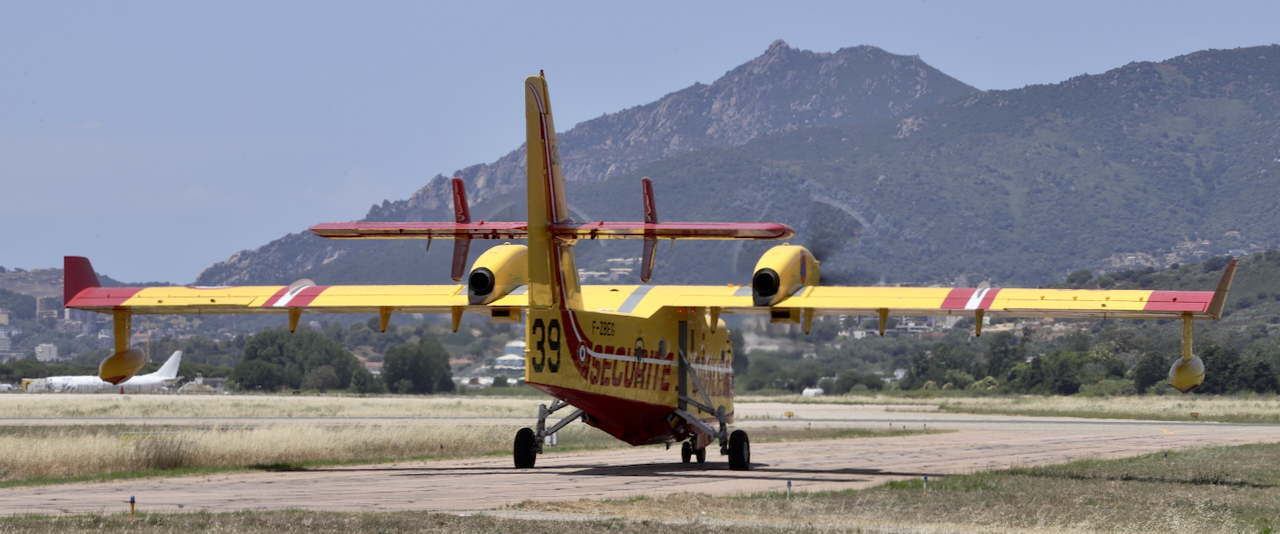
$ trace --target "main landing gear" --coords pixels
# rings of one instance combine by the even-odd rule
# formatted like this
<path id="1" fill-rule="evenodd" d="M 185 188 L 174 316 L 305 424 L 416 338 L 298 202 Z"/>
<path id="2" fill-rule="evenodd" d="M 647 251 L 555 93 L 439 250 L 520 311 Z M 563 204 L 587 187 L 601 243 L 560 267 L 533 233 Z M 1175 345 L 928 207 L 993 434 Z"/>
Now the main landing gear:
<path id="1" fill-rule="evenodd" d="M 746 431 L 736 430 L 729 435 L 728 444 L 721 447 L 721 454 L 729 456 L 729 465 L 732 470 L 749 470 L 750 460 L 750 448 L 749 441 Z M 698 464 L 706 463 L 706 448 L 698 449 L 695 443 L 696 438 L 681 443 L 681 461 L 686 464 L 691 463 L 695 458 Z"/>
<path id="2" fill-rule="evenodd" d="M 668 421 L 674 425 L 678 419 L 682 419 L 694 428 L 695 437 L 683 443 L 681 449 L 682 463 L 690 463 L 691 457 L 696 457 L 699 463 L 705 463 L 706 447 L 711 439 L 719 440 L 721 456 L 729 456 L 730 468 L 734 470 L 750 470 L 750 454 L 749 441 L 745 432 L 741 430 L 735 430 L 731 435 L 728 431 L 728 421 L 725 406 L 716 407 L 703 384 L 686 357 L 685 349 L 688 345 L 688 326 L 686 321 L 679 321 L 680 331 L 678 357 L 678 372 L 677 389 L 678 407 L 669 417 Z M 715 415 L 719 429 L 714 428 L 690 412 L 691 407 Z M 690 394 L 690 385 L 696 390 L 698 397 L 694 399 Z M 699 448 L 698 437 L 700 433 L 706 441 Z"/>
<path id="3" fill-rule="evenodd" d="M 682 443 L 681 452 L 682 463 L 691 463 L 692 459 L 696 458 L 697 463 L 701 464 L 706 462 L 706 448 L 696 449 L 695 443 L 691 440 Z"/>
<path id="4" fill-rule="evenodd" d="M 556 398 L 549 409 L 546 405 L 540 405 L 537 427 L 536 431 L 529 428 L 522 428 L 516 434 L 513 447 L 514 468 L 521 469 L 534 468 L 536 461 L 536 455 L 543 453 L 543 446 L 547 437 L 553 434 L 576 419 L 581 418 L 585 423 L 587 416 L 583 411 L 578 409 L 548 429 L 546 425 L 547 418 L 554 412 L 570 406 L 570 405 Z"/>

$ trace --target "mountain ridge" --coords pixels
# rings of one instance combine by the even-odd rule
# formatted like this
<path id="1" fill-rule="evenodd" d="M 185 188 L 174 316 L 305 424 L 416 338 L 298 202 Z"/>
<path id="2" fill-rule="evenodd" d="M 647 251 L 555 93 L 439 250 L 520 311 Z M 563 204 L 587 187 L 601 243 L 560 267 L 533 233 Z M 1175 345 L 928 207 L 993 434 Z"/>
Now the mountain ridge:
<path id="1" fill-rule="evenodd" d="M 1280 47 L 1273 46 L 1202 51 L 1160 62 L 1136 62 L 1096 75 L 1078 76 L 1060 83 L 967 94 L 877 122 L 810 126 L 761 134 L 739 146 L 706 147 L 668 156 L 595 182 L 580 182 L 567 190 L 575 218 L 639 219 L 639 177 L 652 176 L 663 220 L 774 220 L 797 228 L 795 242 L 808 245 L 824 262 L 825 283 L 952 283 L 1039 284 L 1080 268 L 1096 268 L 1116 255 L 1144 256 L 1157 264 L 1280 244 L 1280 202 L 1275 181 L 1280 172 Z M 286 283 L 303 276 L 327 283 L 439 283 L 447 271 L 445 254 L 422 254 L 422 243 L 334 243 L 295 233 L 245 256 L 243 277 L 276 276 L 270 283 Z M 751 264 L 767 243 L 683 243 L 659 252 L 656 283 L 745 283 Z M 489 220 L 522 220 L 524 207 L 522 186 L 473 205 L 473 216 Z M 610 257 L 635 256 L 634 243 L 580 243 L 579 265 L 592 271 Z M 420 212 L 429 220 L 447 220 L 448 211 Z"/>
<path id="2" fill-rule="evenodd" d="M 565 179 L 577 183 L 597 182 L 660 159 L 706 147 L 740 145 L 760 135 L 814 125 L 856 124 L 882 119 L 976 90 L 925 64 L 918 56 L 895 55 L 868 45 L 821 53 L 795 49 L 778 39 L 762 55 L 731 70 L 711 84 L 697 84 L 669 94 L 656 101 L 579 123 L 558 136 Z M 299 273 L 322 266 L 347 256 L 353 250 L 348 245 L 317 241 L 307 233 L 291 234 L 255 249 L 242 251 L 202 272 L 195 283 L 203 285 L 244 284 L 286 281 L 275 272 Z M 524 150 L 522 146 L 491 163 L 470 166 L 454 173 L 464 179 L 476 217 L 491 219 L 511 204 L 485 206 L 488 201 L 525 188 Z M 405 200 L 374 205 L 363 221 L 403 221 L 438 220 L 451 214 L 448 180 L 439 174 Z"/>

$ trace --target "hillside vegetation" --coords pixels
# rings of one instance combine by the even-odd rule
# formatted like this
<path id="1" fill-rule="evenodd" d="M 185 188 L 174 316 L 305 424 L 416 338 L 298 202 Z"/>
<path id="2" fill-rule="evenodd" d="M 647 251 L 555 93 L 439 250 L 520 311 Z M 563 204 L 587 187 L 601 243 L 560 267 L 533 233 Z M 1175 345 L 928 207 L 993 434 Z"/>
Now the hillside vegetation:
<path id="1" fill-rule="evenodd" d="M 709 147 L 738 146 L 764 134 L 818 126 L 862 124 L 891 117 L 976 91 L 970 87 L 922 62 L 919 57 L 896 55 L 871 46 L 851 47 L 830 54 L 799 50 L 777 40 L 760 56 L 731 70 L 711 84 L 695 84 L 652 102 L 583 122 L 558 134 L 564 176 L 571 182 L 597 182 L 671 156 Z M 319 240 L 303 232 L 283 237 L 256 250 L 242 252 L 204 271 L 196 282 L 203 285 L 291 282 L 300 276 L 340 277 L 357 273 L 370 280 L 386 283 L 408 283 L 442 279 L 448 264 L 438 256 L 422 261 L 420 245 L 382 244 L 373 247 Z M 519 147 L 493 163 L 474 165 L 450 174 L 465 179 L 474 218 L 489 220 L 523 219 L 526 173 L 524 147 Z M 373 206 L 364 220 L 377 221 L 449 220 L 452 215 L 448 177 L 439 174 L 408 199 Z M 431 270 L 401 268 L 386 272 L 369 272 L 368 267 L 394 258 L 401 265 L 431 264 Z M 520 98 L 517 84 L 513 84 L 511 98 Z M 299 221 L 299 228 L 320 221 Z M 512 116 L 514 126 L 524 117 Z"/>
<path id="2" fill-rule="evenodd" d="M 653 177 L 661 220 L 779 221 L 798 229 L 793 242 L 808 245 L 822 258 L 827 283 L 949 283 L 958 276 L 1005 286 L 1036 284 L 1082 268 L 1113 270 L 1112 254 L 1143 253 L 1145 264 L 1161 266 L 1205 253 L 1260 250 L 1280 243 L 1280 204 L 1275 178 L 1280 171 L 1280 46 L 1199 52 L 1157 63 L 1133 63 L 1099 75 L 1080 76 L 1058 84 L 968 94 L 873 123 L 834 125 L 800 123 L 756 136 L 739 146 L 711 146 L 671 155 L 593 183 L 577 183 L 568 189 L 575 219 L 640 220 L 639 177 Z M 297 233 L 255 251 L 247 251 L 205 272 L 200 283 L 259 281 L 285 283 L 304 276 L 325 283 L 420 283 L 446 280 L 448 251 L 422 253 L 422 243 L 334 243 Z M 657 283 L 743 283 L 766 243 L 683 243 L 660 251 Z M 472 213 L 489 220 L 523 219 L 524 185 L 489 190 L 481 179 L 484 201 L 476 203 Z M 422 198 L 374 207 L 370 220 L 447 219 L 445 212 L 411 208 Z M 607 258 L 639 255 L 639 244 L 622 242 L 580 247 L 581 267 L 598 266 Z"/>
<path id="3" fill-rule="evenodd" d="M 793 225 L 798 233 L 793 241 L 812 246 L 824 262 L 823 277 L 947 284 L 958 275 L 1008 286 L 1041 283 L 1077 269 L 1103 267 L 1109 255 L 1124 252 L 1150 253 L 1158 266 L 1177 244 L 1257 250 L 1280 241 L 1280 92 L 1280 45 L 1247 49 L 1200 52 L 1159 63 L 1134 63 L 1097 76 L 1080 76 L 1059 84 L 969 95 L 898 118 L 869 125 L 807 128 L 759 138 L 741 147 L 703 150 L 670 158 L 603 183 L 569 189 L 571 199 L 591 220 L 617 213 L 638 213 L 638 179 L 643 175 L 654 177 L 659 213 L 667 220 L 775 220 Z M 734 243 L 680 244 L 669 268 L 658 270 L 670 282 L 741 282 L 762 247 Z"/>

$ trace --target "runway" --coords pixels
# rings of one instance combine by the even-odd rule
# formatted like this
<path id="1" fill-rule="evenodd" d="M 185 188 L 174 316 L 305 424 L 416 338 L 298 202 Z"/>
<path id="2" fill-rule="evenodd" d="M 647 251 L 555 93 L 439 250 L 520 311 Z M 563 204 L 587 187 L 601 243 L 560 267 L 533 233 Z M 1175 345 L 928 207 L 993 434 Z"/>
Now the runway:
<path id="1" fill-rule="evenodd" d="M 514 470 L 508 457 L 343 467 L 291 472 L 262 472 L 0 489 L 0 514 L 123 511 L 130 496 L 136 497 L 140 510 L 164 512 L 294 508 L 316 510 L 375 511 L 398 510 L 486 510 L 532 499 L 566 501 L 692 492 L 725 495 L 784 490 L 790 480 L 794 491 L 864 488 L 890 480 L 928 475 L 935 477 L 1010 466 L 1058 463 L 1087 457 L 1114 458 L 1205 445 L 1229 445 L 1280 441 L 1280 426 L 1261 425 L 965 415 L 921 411 L 917 406 L 900 413 L 884 407 L 823 405 L 739 404 L 738 428 L 783 427 L 885 427 L 889 425 L 956 430 L 945 434 L 752 444 L 752 471 L 729 471 L 726 459 L 709 450 L 707 464 L 680 464 L 677 448 L 650 447 L 594 452 L 558 453 L 551 447 L 533 470 Z M 522 424 L 504 419 L 494 424 Z"/>

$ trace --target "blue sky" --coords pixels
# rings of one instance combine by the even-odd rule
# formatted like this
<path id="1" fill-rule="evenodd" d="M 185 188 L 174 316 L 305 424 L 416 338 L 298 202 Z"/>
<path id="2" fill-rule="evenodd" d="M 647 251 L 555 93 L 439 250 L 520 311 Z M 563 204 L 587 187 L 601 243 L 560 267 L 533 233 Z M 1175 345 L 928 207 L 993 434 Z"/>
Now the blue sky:
<path id="1" fill-rule="evenodd" d="M 775 38 L 801 49 L 827 51 L 866 44 L 899 54 L 915 54 L 942 71 L 982 90 L 1058 82 L 1083 73 L 1097 74 L 1133 61 L 1157 61 L 1203 49 L 1280 43 L 1280 3 L 1274 2 L 821 2 L 509 2 L 209 2 L 2 2 L 0 15 L 0 267 L 60 268 L 62 255 L 88 255 L 99 271 L 127 281 L 192 282 L 204 267 L 319 222 L 358 219 L 376 202 L 406 198 L 434 175 L 497 159 L 523 142 L 521 79 L 542 69 L 548 74 L 560 128 L 659 98 L 696 82 L 707 83 L 763 52 Z"/>

